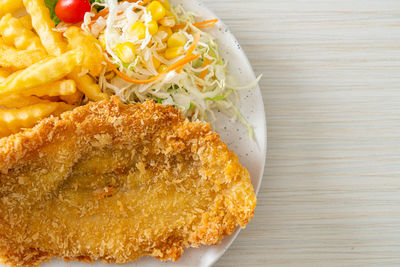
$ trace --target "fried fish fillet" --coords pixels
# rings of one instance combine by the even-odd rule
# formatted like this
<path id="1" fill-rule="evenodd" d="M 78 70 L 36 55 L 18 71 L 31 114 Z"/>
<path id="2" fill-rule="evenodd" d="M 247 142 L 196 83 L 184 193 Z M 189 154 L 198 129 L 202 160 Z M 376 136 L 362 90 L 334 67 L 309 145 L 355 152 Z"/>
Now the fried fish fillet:
<path id="1" fill-rule="evenodd" d="M 248 171 L 239 163 L 238 158 L 205 123 L 186 121 L 174 107 L 156 104 L 150 101 L 136 105 L 124 105 L 114 98 L 110 100 L 89 104 L 62 115 L 46 119 L 32 129 L 0 140 L 0 257 L 2 261 L 13 266 L 36 266 L 55 257 L 71 260 L 93 261 L 98 260 L 110 263 L 123 263 L 134 261 L 143 256 L 150 256 L 163 260 L 178 260 L 186 247 L 218 244 L 224 236 L 231 234 L 238 225 L 244 227 L 253 216 L 256 203 L 256 199 Z"/>

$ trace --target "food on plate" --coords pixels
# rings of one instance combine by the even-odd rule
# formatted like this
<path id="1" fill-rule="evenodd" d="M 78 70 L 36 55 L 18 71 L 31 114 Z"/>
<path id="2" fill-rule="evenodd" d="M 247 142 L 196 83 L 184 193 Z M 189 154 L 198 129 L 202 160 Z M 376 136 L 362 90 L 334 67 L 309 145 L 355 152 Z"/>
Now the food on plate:
<path id="1" fill-rule="evenodd" d="M 25 50 L 23 49 L 32 50 L 40 50 L 45 51 L 43 46 L 38 36 L 33 32 L 29 29 L 25 27 L 21 21 L 14 17 L 10 14 L 7 14 L 1 18 L 0 23 L 0 34 L 4 42 L 9 45 L 13 45 L 18 49 Z"/>
<path id="2" fill-rule="evenodd" d="M 54 257 L 59 257 L 69 260 L 100 261 L 120 263 L 134 261 L 143 256 L 150 256 L 164 260 L 178 260 L 185 248 L 219 243 L 223 237 L 232 233 L 238 225 L 244 227 L 254 214 L 256 199 L 248 172 L 238 161 L 238 157 L 223 143 L 215 132 L 211 131 L 207 123 L 187 121 L 173 106 L 164 106 L 148 100 L 143 104 L 129 105 L 121 104 L 116 96 L 109 100 L 88 104 L 56 117 L 44 119 L 33 128 L 0 140 L 0 253 L 5 262 L 13 266 L 35 266 Z"/>
<path id="3" fill-rule="evenodd" d="M 195 22 L 196 17 L 194 13 L 185 11 L 181 5 L 173 6 L 167 0 L 157 1 L 126 1 L 106 0 L 93 3 L 94 8 L 102 9 L 98 12 L 86 13 L 81 28 L 99 39 L 105 53 L 105 59 L 108 66 L 98 78 L 102 90 L 111 95 L 115 94 L 125 102 L 130 103 L 141 102 L 147 99 L 151 99 L 159 103 L 172 105 L 181 110 L 184 116 L 192 120 L 206 120 L 214 124 L 215 120 L 214 112 L 217 109 L 231 116 L 241 119 L 252 134 L 252 129 L 241 115 L 230 96 L 236 94 L 233 79 L 228 75 L 226 70 L 227 62 L 220 56 L 215 38 L 205 30 L 216 26 L 217 19 Z M 57 25 L 60 30 L 66 25 Z"/>
<path id="4" fill-rule="evenodd" d="M 36 102 L 33 99 L 29 106 L 22 107 L 18 109 L 0 109 L 0 136 L 6 136 L 19 131 L 20 129 L 33 127 L 36 123 L 38 121 L 52 114 L 54 115 L 58 115 L 65 111 L 73 108 L 74 107 L 61 102 L 37 101 L 38 104 L 32 104 Z M 17 107 L 19 106 L 17 103 Z"/>
<path id="5" fill-rule="evenodd" d="M 0 0 L 0 8 L 1 6 L 0 12 L 0 16 L 1 16 L 8 13 L 12 13 L 24 7 L 23 6 L 22 0 Z"/>
<path id="6" fill-rule="evenodd" d="M 44 0 L 23 0 L 24 5 L 26 9 L 27 13 L 31 15 L 32 25 L 39 37 L 48 54 L 57 56 L 65 52 L 66 48 L 66 44 L 62 37 L 60 33 L 54 31 L 53 29 L 55 26 L 49 15 L 49 11 L 45 5 Z"/>
<path id="7" fill-rule="evenodd" d="M 215 123 L 214 110 L 222 111 L 233 118 L 240 119 L 252 135 L 252 128 L 237 109 L 237 90 L 253 87 L 259 81 L 243 87 L 234 86 L 235 81 L 227 72 L 227 62 L 220 56 L 215 38 L 206 31 L 216 25 L 218 19 L 200 20 L 192 13 L 171 4 L 166 0 L 59 0 L 0 0 L 0 260 L 12 266 L 36 266 L 54 257 L 72 260 L 124 263 L 146 256 L 175 261 L 180 257 L 186 247 L 217 244 L 239 225 L 244 227 L 254 214 L 256 199 L 248 172 L 206 122 Z M 14 12 L 24 7 L 27 15 L 21 16 Z"/>
<path id="8" fill-rule="evenodd" d="M 88 70 L 92 76 L 98 76 L 104 67 L 102 64 L 104 60 L 103 57 L 103 52 L 100 45 L 100 42 L 91 35 L 83 31 L 79 27 L 71 26 L 65 31 L 64 35 L 68 41 L 68 49 L 73 50 L 80 51 L 85 54 L 82 64 L 81 68 Z"/>
<path id="9" fill-rule="evenodd" d="M 18 18 L 18 19 L 20 22 L 26 29 L 31 30 L 33 29 L 31 18 L 29 15 L 25 15 L 23 16 Z"/>
<path id="10" fill-rule="evenodd" d="M 0 40 L 0 65 L 7 68 L 18 69 L 23 69 L 28 67 L 46 58 L 46 54 L 40 50 L 19 50 L 5 44 Z"/>
<path id="11" fill-rule="evenodd" d="M 67 96 L 72 95 L 76 93 L 76 85 L 74 81 L 73 80 L 63 79 L 65 80 L 60 80 L 33 88 L 22 90 L 21 94 L 26 96 L 33 95 L 41 97 L 48 96 Z"/>
<path id="12" fill-rule="evenodd" d="M 124 103 L 137 103 L 149 99 L 165 105 L 172 105 L 181 110 L 184 116 L 190 120 L 206 120 L 213 125 L 215 121 L 214 112 L 217 110 L 243 122 L 252 137 L 253 130 L 241 114 L 237 106 L 237 90 L 250 88 L 256 84 L 258 79 L 248 86 L 242 87 L 234 86 L 235 81 L 227 72 L 227 62 L 220 56 L 215 38 L 206 31 L 216 25 L 217 19 L 205 20 L 196 22 L 196 14 L 186 11 L 181 5 L 173 6 L 166 0 L 121 1 L 113 0 L 95 0 L 90 7 L 88 0 L 28 0 L 16 1 L 2 0 L 5 12 L 0 15 L 0 67 L 11 73 L 6 77 L 2 74 L 0 78 L 0 95 L 13 93 L 27 95 L 21 92 L 33 87 L 44 87 L 59 80 L 73 80 L 79 92 L 49 98 L 49 95 L 32 95 L 55 102 L 74 103 L 81 106 L 91 101 L 100 101 L 116 94 Z M 28 14 L 20 18 L 14 14 L 15 7 L 24 8 Z M 62 61 L 76 53 L 74 65 L 70 60 L 64 67 Z M 33 82 L 34 75 L 40 77 Z M 26 81 L 25 76 L 30 77 L 30 81 Z"/>
<path id="13" fill-rule="evenodd" d="M 6 96 L 0 97 L 0 106 L 14 110 L 14 108 L 22 108 L 26 106 L 30 106 L 35 104 L 44 103 L 48 103 L 48 101 L 35 96 L 25 96 L 17 94 L 12 94 Z M 4 111 L 3 108 L 0 112 Z M 6 112 L 9 110 L 5 110 Z M 2 138 L 3 136 L 0 135 Z"/>
<path id="14" fill-rule="evenodd" d="M 41 61 L 23 70 L 15 72 L 6 78 L 0 85 L 0 95 L 11 92 L 20 93 L 27 89 L 28 89 L 45 84 L 57 81 L 73 71 L 81 62 L 83 57 L 82 53 L 75 51 L 69 51 L 57 57 L 50 57 L 46 60 Z"/>
<path id="15" fill-rule="evenodd" d="M 83 20 L 85 13 L 91 11 L 91 5 L 89 1 L 87 0 L 59 0 L 56 5 L 55 10 L 55 12 L 59 19 L 60 19 L 65 22 L 70 23 L 77 23 Z"/>
<path id="16" fill-rule="evenodd" d="M 12 72 L 12 70 L 7 68 L 1 67 L 0 68 L 0 82 L 4 81 Z"/>
<path id="17" fill-rule="evenodd" d="M 2 11 L 0 19 L 0 128 L 0 138 L 33 126 L 42 119 L 49 116 L 59 115 L 63 111 L 72 109 L 82 104 L 84 98 L 97 101 L 108 98 L 101 90 L 95 79 L 87 74 L 89 64 L 92 73 L 97 76 L 102 67 L 100 60 L 93 60 L 94 51 L 94 43 L 98 41 L 94 38 L 81 38 L 83 44 L 79 45 L 73 38 L 65 39 L 61 33 L 54 30 L 55 22 L 50 18 L 49 11 L 42 0 L 25 0 L 16 5 L 18 1 L 13 0 L 14 5 L 6 1 L 0 2 Z M 28 15 L 21 17 L 15 17 L 12 12 L 25 6 Z M 102 58 L 101 49 L 98 44 L 97 52 L 98 58 Z M 80 35 L 73 32 L 71 36 L 78 39 Z M 86 93 L 85 96 L 76 89 Z M 84 49 L 90 49 L 90 54 Z"/>

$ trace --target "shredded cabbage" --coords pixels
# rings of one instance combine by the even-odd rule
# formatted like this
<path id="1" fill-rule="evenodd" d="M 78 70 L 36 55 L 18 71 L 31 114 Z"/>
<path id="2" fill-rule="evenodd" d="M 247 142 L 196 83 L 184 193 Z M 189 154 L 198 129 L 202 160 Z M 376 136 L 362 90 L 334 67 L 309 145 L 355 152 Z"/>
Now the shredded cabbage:
<path id="1" fill-rule="evenodd" d="M 227 72 L 227 62 L 220 56 L 215 38 L 208 33 L 194 26 L 196 15 L 191 12 L 187 12 L 180 4 L 169 10 L 176 19 L 176 24 L 186 24 L 184 28 L 173 31 L 183 33 L 188 40 L 183 49 L 187 51 L 194 41 L 194 33 L 200 32 L 200 41 L 193 53 L 200 54 L 199 58 L 187 64 L 179 71 L 172 71 L 163 77 L 151 83 L 145 84 L 134 84 L 126 81 L 117 76 L 105 67 L 99 78 L 99 84 L 105 93 L 118 95 L 125 103 L 132 103 L 149 99 L 165 105 L 172 105 L 181 110 L 184 116 L 191 120 L 205 120 L 211 123 L 215 123 L 214 110 L 219 110 L 233 118 L 238 118 L 247 128 L 252 137 L 253 130 L 234 104 L 231 96 L 235 94 L 238 89 L 248 89 L 254 87 L 261 77 L 246 87 L 236 87 L 227 84 L 228 77 Z M 154 66 L 153 60 L 157 60 L 168 66 L 181 59 L 183 55 L 170 61 L 162 55 L 166 48 L 165 32 L 159 31 L 155 35 L 150 34 L 148 23 L 153 20 L 151 14 L 146 7 L 140 5 L 141 1 L 135 3 L 125 2 L 119 2 L 115 0 L 104 0 L 103 4 L 97 2 L 92 5 L 107 8 L 109 12 L 107 19 L 99 19 L 90 27 L 91 19 L 94 14 L 86 15 L 82 28 L 97 37 L 104 36 L 105 44 L 105 49 L 111 61 L 123 73 L 133 79 L 148 79 L 158 74 L 157 70 Z M 116 55 L 115 46 L 125 42 L 132 42 L 136 48 L 136 59 L 129 63 L 124 62 Z M 137 21 L 144 23 L 146 27 L 146 33 L 144 39 L 139 39 L 129 34 L 130 27 Z M 202 72 L 206 72 L 205 77 L 200 77 Z M 203 64 L 206 58 L 210 64 Z"/>

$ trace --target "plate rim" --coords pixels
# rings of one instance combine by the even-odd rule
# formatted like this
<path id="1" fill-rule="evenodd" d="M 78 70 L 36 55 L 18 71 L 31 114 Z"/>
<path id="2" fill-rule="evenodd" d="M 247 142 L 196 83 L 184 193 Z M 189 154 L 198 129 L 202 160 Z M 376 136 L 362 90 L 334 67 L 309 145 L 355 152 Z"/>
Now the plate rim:
<path id="1" fill-rule="evenodd" d="M 218 19 L 218 23 L 225 29 L 227 34 L 229 34 L 233 41 L 240 45 L 242 52 L 243 57 L 245 60 L 244 62 L 249 70 L 250 74 L 251 74 L 255 80 L 256 76 L 253 68 L 249 60 L 247 55 L 236 37 L 230 29 L 219 16 L 216 15 L 215 12 L 208 8 L 208 6 L 201 0 L 183 0 L 183 2 L 190 1 L 194 1 L 198 4 L 205 8 L 209 13 L 209 14 Z M 265 146 L 261 147 L 262 151 L 263 158 L 263 162 L 261 168 L 262 170 L 258 179 L 259 182 L 257 188 L 255 188 L 255 192 L 257 199 L 258 203 L 258 196 L 262 183 L 266 165 L 267 153 L 268 142 L 267 121 L 265 111 L 265 104 L 262 97 L 260 100 L 263 107 L 262 117 L 263 121 L 262 129 L 265 133 L 264 138 Z M 209 266 L 213 266 L 226 252 L 231 246 L 237 238 L 242 229 L 239 225 L 233 234 L 233 236 L 229 243 L 225 246 L 223 250 L 215 256 L 213 260 L 210 261 Z M 258 82 L 257 85 L 251 90 L 258 90 L 261 96 L 262 96 L 262 92 Z"/>

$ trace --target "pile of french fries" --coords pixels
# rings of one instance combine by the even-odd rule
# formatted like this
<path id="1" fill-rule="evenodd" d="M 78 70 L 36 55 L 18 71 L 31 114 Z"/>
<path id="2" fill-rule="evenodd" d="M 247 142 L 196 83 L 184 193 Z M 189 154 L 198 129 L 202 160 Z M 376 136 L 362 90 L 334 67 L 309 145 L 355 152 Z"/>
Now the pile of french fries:
<path id="1" fill-rule="evenodd" d="M 56 26 L 49 16 L 49 11 L 42 0 L 0 0 L 0 138 L 21 131 L 21 129 L 33 127 L 39 120 L 53 115 L 56 116 L 81 104 L 85 96 L 88 100 L 97 101 L 107 98 L 106 94 L 102 93 L 96 79 L 104 66 L 101 46 L 94 37 L 82 31 L 77 27 L 71 26 L 63 33 L 54 30 Z M 13 16 L 14 12 L 25 8 L 28 15 L 20 17 Z"/>

